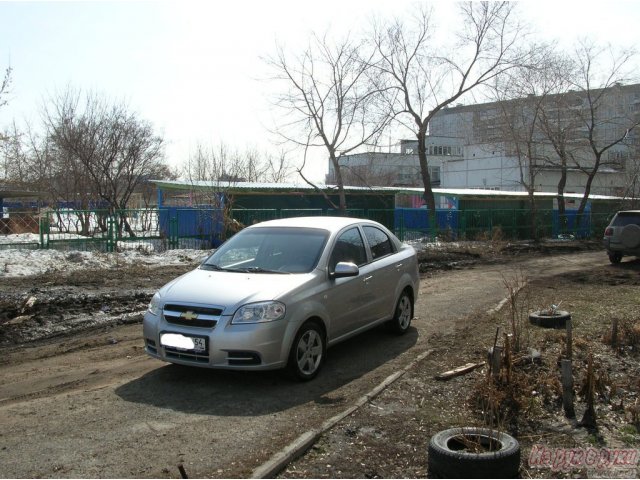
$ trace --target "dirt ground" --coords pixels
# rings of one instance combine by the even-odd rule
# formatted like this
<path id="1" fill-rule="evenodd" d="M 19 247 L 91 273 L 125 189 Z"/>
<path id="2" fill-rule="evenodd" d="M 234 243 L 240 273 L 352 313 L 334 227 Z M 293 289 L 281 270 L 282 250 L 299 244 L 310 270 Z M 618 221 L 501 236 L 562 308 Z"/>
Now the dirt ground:
<path id="1" fill-rule="evenodd" d="M 507 308 L 487 314 L 506 296 L 505 279 L 518 274 L 529 279 L 531 303 L 543 306 L 558 301 L 574 315 L 577 384 L 584 371 L 589 353 L 597 357 L 601 389 L 596 400 L 597 429 L 578 428 L 563 416 L 553 380 L 563 332 L 526 329 L 528 344 L 541 350 L 544 362 L 536 376 L 548 382 L 526 393 L 533 400 L 518 409 L 516 418 L 503 421 L 505 428 L 517 436 L 525 452 L 536 444 L 567 447 L 585 445 L 638 448 L 640 440 L 629 410 L 638 399 L 640 371 L 637 348 L 624 346 L 615 351 L 599 339 L 607 332 L 613 312 L 638 311 L 639 261 L 626 261 L 617 267 L 609 265 L 605 253 L 572 241 L 536 248 L 526 245 L 468 245 L 421 254 L 422 283 L 413 326 L 406 336 L 393 337 L 379 328 L 330 349 L 323 374 L 309 384 L 290 383 L 277 372 L 255 374 L 210 371 L 167 365 L 147 357 L 142 348 L 140 318 L 155 288 L 194 266 L 188 265 L 159 268 L 124 267 L 106 271 L 86 271 L 29 278 L 4 279 L 0 286 L 0 460 L 2 477 L 131 477 L 180 478 L 179 465 L 192 477 L 244 477 L 298 436 L 347 408 L 358 398 L 428 349 L 434 352 L 374 400 L 331 430 L 304 456 L 281 473 L 282 477 L 339 478 L 426 477 L 428 439 L 435 432 L 453 426 L 483 424 L 475 401 L 485 373 L 482 369 L 444 383 L 433 379 L 436 374 L 462 364 L 484 360 L 488 346 L 493 344 L 497 325 L 505 326 Z M 562 476 L 547 469 L 530 469 L 523 458 L 522 477 Z M 597 315 L 587 305 L 593 297 L 601 300 Z M 578 394 L 576 408 L 579 421 L 585 404 Z M 573 471 L 566 475 L 585 476 L 591 472 Z"/>

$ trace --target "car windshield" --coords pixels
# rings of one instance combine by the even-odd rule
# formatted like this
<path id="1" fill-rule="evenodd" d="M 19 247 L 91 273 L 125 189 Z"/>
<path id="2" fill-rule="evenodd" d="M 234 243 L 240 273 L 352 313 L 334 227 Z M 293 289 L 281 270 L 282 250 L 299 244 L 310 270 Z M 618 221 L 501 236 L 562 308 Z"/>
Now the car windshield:
<path id="1" fill-rule="evenodd" d="M 625 226 L 631 224 L 635 224 L 640 225 L 640 212 L 619 212 L 614 219 L 612 223 L 613 226 Z"/>
<path id="2" fill-rule="evenodd" d="M 224 244 L 200 266 L 204 269 L 256 273 L 307 273 L 314 269 L 319 259 L 330 232 L 323 230 L 310 228 L 258 227 L 244 230 L 234 236 Z"/>

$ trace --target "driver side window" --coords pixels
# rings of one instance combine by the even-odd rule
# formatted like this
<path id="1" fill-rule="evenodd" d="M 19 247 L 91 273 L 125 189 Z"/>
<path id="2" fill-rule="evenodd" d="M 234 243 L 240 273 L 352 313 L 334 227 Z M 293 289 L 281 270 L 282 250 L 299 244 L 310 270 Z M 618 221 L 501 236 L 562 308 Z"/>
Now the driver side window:
<path id="1" fill-rule="evenodd" d="M 360 266 L 364 265 L 367 261 L 366 251 L 363 240 L 357 228 L 351 228 L 340 235 L 337 240 L 329 262 L 329 271 L 333 273 L 338 262 L 350 262 Z"/>

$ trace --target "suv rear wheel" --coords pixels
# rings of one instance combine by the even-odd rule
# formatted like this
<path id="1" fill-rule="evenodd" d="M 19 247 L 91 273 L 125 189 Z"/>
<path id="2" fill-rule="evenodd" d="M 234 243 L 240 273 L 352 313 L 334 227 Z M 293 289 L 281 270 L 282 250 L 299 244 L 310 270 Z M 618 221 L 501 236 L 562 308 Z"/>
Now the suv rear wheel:
<path id="1" fill-rule="evenodd" d="M 621 262 L 622 258 L 622 253 L 620 252 L 610 252 L 608 255 L 609 259 L 612 264 L 617 264 Z"/>

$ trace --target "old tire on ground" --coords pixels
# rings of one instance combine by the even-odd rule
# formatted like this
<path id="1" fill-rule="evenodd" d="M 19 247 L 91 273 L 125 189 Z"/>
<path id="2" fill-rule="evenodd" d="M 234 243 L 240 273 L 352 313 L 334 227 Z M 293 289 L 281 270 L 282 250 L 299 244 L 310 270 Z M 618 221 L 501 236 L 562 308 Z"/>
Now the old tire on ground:
<path id="1" fill-rule="evenodd" d="M 414 315 L 414 308 L 412 298 L 406 290 L 401 294 L 396 306 L 393 319 L 388 322 L 387 324 L 390 330 L 395 333 L 400 335 L 406 333 L 411 325 L 411 321 Z"/>
<path id="2" fill-rule="evenodd" d="M 640 226 L 635 224 L 627 224 L 622 230 L 620 234 L 620 241 L 624 247 L 630 249 L 634 249 L 640 246 Z"/>
<path id="3" fill-rule="evenodd" d="M 295 380 L 302 381 L 307 381 L 313 379 L 318 373 L 324 361 L 326 350 L 325 338 L 324 331 L 317 322 L 312 320 L 305 323 L 297 333 L 291 348 L 287 365 L 288 374 Z"/>
<path id="4" fill-rule="evenodd" d="M 545 328 L 566 328 L 566 322 L 571 319 L 571 314 L 566 311 L 558 310 L 555 314 L 551 315 L 545 314 L 540 311 L 532 312 L 534 313 L 529 314 L 529 320 L 531 324 Z"/>
<path id="5" fill-rule="evenodd" d="M 428 450 L 428 477 L 433 478 L 514 478 L 518 476 L 520 465 L 520 447 L 518 441 L 508 434 L 487 428 L 464 427 L 449 429 L 436 433 L 430 440 Z M 470 444 L 480 445 L 482 452 L 468 447 Z"/>
<path id="6" fill-rule="evenodd" d="M 615 264 L 617 264 L 621 262 L 622 258 L 622 253 L 620 252 L 612 252 L 608 254 L 608 255 L 610 263 Z"/>

